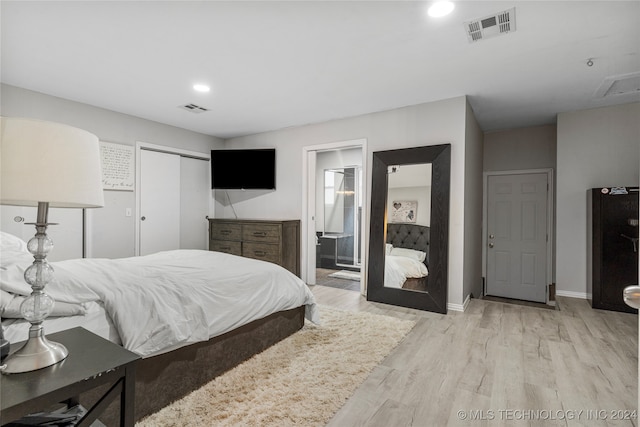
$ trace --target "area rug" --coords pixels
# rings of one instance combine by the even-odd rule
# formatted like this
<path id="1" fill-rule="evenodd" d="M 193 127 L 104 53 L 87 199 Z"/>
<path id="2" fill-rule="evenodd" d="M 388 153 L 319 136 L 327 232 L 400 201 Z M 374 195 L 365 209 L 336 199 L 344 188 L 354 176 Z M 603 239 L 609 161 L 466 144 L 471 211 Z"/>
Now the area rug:
<path id="1" fill-rule="evenodd" d="M 137 423 L 135 427 L 234 426 L 324 426 L 342 406 L 373 369 L 391 352 L 413 327 L 416 322 L 362 312 L 347 312 L 320 305 L 321 326 L 309 322 L 298 332 L 250 359 L 197 390 Z"/>
<path id="2" fill-rule="evenodd" d="M 330 273 L 328 277 L 345 279 L 352 280 L 360 281 L 361 276 L 360 272 L 356 272 L 344 270 L 342 270 L 331 274 Z"/>

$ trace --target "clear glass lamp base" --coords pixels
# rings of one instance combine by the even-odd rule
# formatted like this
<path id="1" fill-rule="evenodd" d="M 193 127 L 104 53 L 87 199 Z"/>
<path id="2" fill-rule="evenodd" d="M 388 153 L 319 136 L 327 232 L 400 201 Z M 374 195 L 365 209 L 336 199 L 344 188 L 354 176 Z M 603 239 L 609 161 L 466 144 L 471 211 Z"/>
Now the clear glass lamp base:
<path id="1" fill-rule="evenodd" d="M 7 374 L 20 373 L 32 371 L 48 367 L 57 363 L 65 359 L 68 355 L 68 350 L 61 344 L 49 341 L 45 337 L 42 328 L 35 330 L 30 330 L 29 337 L 26 343 L 18 350 L 14 353 L 9 355 L 5 361 L 2 373 Z"/>

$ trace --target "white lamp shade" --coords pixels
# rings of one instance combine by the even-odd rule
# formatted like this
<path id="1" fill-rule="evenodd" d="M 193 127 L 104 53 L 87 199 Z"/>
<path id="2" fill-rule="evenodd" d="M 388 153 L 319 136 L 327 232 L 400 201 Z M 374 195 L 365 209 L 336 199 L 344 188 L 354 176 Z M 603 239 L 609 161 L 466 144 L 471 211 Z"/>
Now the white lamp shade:
<path id="1" fill-rule="evenodd" d="M 37 206 L 39 202 L 48 202 L 50 207 L 82 208 L 91 207 L 100 207 L 104 205 L 99 145 L 98 138 L 89 132 L 66 125 L 32 119 L 2 117 L 0 127 L 0 204 L 27 206 Z"/>

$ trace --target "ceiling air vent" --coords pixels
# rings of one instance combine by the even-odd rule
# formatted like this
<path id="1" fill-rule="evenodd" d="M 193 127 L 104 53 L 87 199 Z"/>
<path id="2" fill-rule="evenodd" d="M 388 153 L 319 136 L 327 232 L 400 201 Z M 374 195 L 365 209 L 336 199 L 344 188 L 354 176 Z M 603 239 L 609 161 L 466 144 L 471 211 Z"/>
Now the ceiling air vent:
<path id="1" fill-rule="evenodd" d="M 185 105 L 179 106 L 179 108 L 195 113 L 202 113 L 208 111 L 209 111 L 209 109 L 193 104 L 187 104 Z"/>
<path id="2" fill-rule="evenodd" d="M 594 96 L 598 97 L 605 97 L 617 95 L 634 94 L 640 94 L 640 71 L 628 74 L 606 77 Z"/>
<path id="3" fill-rule="evenodd" d="M 502 12 L 464 23 L 469 42 L 476 42 L 485 39 L 512 32 L 516 30 L 515 19 L 515 7 Z"/>

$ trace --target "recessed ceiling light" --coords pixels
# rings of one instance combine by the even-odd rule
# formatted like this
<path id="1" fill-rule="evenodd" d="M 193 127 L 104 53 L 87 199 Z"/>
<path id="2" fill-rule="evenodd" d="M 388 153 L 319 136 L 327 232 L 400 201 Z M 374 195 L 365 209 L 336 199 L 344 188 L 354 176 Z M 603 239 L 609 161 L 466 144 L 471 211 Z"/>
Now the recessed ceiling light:
<path id="1" fill-rule="evenodd" d="M 195 84 L 193 87 L 194 90 L 198 92 L 207 93 L 210 91 L 210 87 L 208 85 L 200 84 Z"/>
<path id="2" fill-rule="evenodd" d="M 442 17 L 447 15 L 452 12 L 455 6 L 451 1 L 437 1 L 430 6 L 428 10 L 428 15 L 432 17 Z"/>

